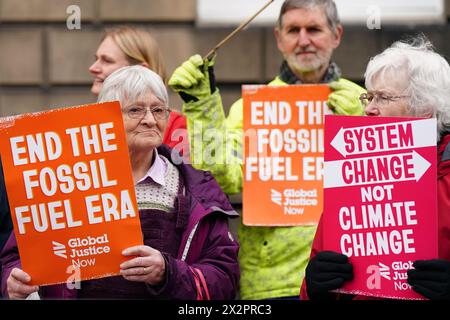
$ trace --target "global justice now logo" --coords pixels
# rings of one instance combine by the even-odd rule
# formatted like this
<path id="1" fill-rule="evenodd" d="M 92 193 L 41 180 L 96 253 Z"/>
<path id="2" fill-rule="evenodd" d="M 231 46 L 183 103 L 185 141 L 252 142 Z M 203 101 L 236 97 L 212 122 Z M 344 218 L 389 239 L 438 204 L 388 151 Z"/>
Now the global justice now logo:
<path id="1" fill-rule="evenodd" d="M 381 289 L 381 285 L 382 279 L 390 281 L 388 282 L 393 284 L 395 290 L 411 290 L 410 285 L 406 282 L 407 278 L 407 271 L 413 268 L 413 261 L 395 261 L 389 266 L 379 262 L 378 265 L 370 265 L 367 269 L 367 273 L 369 276 L 366 283 L 368 289 Z"/>
<path id="2" fill-rule="evenodd" d="M 72 265 L 76 268 L 81 268 L 96 265 L 96 260 L 95 256 L 104 254 L 108 254 L 111 250 L 109 245 L 108 234 L 103 234 L 103 235 L 96 237 L 75 238 L 69 239 L 66 244 L 61 243 L 56 241 L 52 241 L 53 251 L 55 255 L 64 259 L 70 259 Z"/>
<path id="3" fill-rule="evenodd" d="M 318 205 L 318 193 L 317 189 L 306 190 L 302 189 L 286 189 L 281 192 L 271 188 L 271 201 L 276 204 L 283 207 L 285 215 L 300 215 L 304 213 L 305 207 Z"/>

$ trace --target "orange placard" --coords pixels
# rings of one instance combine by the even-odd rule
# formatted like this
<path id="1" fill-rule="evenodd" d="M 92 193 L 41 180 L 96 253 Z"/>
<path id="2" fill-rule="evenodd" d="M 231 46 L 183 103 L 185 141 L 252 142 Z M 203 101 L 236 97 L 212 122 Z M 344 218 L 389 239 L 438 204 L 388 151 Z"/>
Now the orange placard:
<path id="1" fill-rule="evenodd" d="M 106 103 L 66 108 L 0 119 L 0 148 L 12 218 L 23 270 L 31 275 L 33 285 L 53 284 L 98 278 L 119 274 L 119 265 L 127 259 L 121 253 L 123 249 L 143 243 L 132 175 L 120 106 L 118 102 Z"/>
<path id="2" fill-rule="evenodd" d="M 331 113 L 327 105 L 330 88 L 326 85 L 306 85 L 276 86 L 244 85 L 243 89 L 245 145 L 243 199 L 243 221 L 244 225 L 263 226 L 279 226 L 312 225 L 317 224 L 323 209 L 323 187 L 324 115 Z"/>

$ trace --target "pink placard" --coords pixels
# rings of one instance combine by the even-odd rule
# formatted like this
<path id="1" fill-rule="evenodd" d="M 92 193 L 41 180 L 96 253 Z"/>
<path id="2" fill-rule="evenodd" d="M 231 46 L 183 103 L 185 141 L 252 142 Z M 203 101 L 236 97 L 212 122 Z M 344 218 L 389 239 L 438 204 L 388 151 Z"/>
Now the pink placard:
<path id="1" fill-rule="evenodd" d="M 338 290 L 339 292 L 379 297 L 403 299 L 424 299 L 407 284 L 407 271 L 415 260 L 438 258 L 437 227 L 436 119 L 380 117 L 325 116 L 325 126 L 324 211 L 323 216 L 324 246 L 325 250 L 333 250 L 347 255 L 354 268 L 354 279 Z"/>

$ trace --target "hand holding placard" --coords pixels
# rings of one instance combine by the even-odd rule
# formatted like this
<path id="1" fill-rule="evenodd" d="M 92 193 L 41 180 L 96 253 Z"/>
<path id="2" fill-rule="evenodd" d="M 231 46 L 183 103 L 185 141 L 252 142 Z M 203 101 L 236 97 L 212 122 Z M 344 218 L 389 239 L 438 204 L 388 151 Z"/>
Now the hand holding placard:
<path id="1" fill-rule="evenodd" d="M 29 295 L 39 290 L 39 286 L 27 285 L 31 280 L 30 275 L 18 268 L 14 268 L 10 274 L 7 280 L 8 295 L 9 299 L 25 299 Z"/>
<path id="2" fill-rule="evenodd" d="M 138 256 L 133 259 L 126 261 L 120 265 L 121 270 L 120 273 L 126 280 L 132 281 L 143 282 L 152 285 L 158 285 L 163 281 L 165 273 L 165 262 L 164 258 L 160 252 L 148 246 L 136 246 L 134 247 L 128 248 L 123 251 L 123 256 Z"/>
<path id="3" fill-rule="evenodd" d="M 343 293 L 381 297 L 409 299 L 424 299 L 413 291 L 406 281 L 408 271 L 416 259 L 429 259 L 437 256 L 436 177 L 436 119 L 327 116 L 325 128 L 325 207 L 323 215 L 323 250 L 332 250 L 348 256 L 355 270 L 353 281 L 346 283 L 336 291 Z"/>
<path id="4" fill-rule="evenodd" d="M 353 279 L 353 266 L 349 262 L 347 256 L 333 251 L 320 251 L 309 261 L 305 274 L 305 280 L 307 284 L 308 296 L 311 300 L 327 300 L 331 295 L 329 291 L 341 288 L 345 281 L 349 281 Z"/>
<path id="5" fill-rule="evenodd" d="M 442 259 L 434 259 L 430 260 L 418 260 L 413 263 L 414 269 L 408 270 L 408 283 L 412 286 L 415 291 L 432 300 L 450 300 L 450 261 Z"/>

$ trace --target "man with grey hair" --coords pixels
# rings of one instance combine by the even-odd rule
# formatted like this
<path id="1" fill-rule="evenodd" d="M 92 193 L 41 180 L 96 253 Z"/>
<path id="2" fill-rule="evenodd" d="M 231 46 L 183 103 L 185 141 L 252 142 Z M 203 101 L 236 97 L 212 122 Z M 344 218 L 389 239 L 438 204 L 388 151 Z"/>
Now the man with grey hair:
<path id="1" fill-rule="evenodd" d="M 426 260 L 418 260 L 413 263 L 413 269 L 408 270 L 408 283 L 414 291 L 431 300 L 450 300 L 450 144 L 450 102 L 448 98 L 450 87 L 450 66 L 444 58 L 434 51 L 430 42 L 422 36 L 407 42 L 397 42 L 380 54 L 371 59 L 365 73 L 367 92 L 361 96 L 367 116 L 376 116 L 437 118 L 438 154 L 437 185 L 438 200 L 438 259 Z M 329 292 L 343 286 L 345 282 L 353 279 L 353 267 L 347 256 L 333 251 L 325 251 L 322 245 L 323 229 L 320 221 L 313 244 L 310 261 L 306 269 L 306 276 L 301 289 L 302 298 L 314 300 L 345 299 L 370 299 L 370 297 L 339 294 Z"/>
<path id="2" fill-rule="evenodd" d="M 335 3 L 331 0 L 286 0 L 282 6 L 275 30 L 277 45 L 284 58 L 279 73 L 269 85 L 313 84 L 328 83 L 333 91 L 329 96 L 328 104 L 335 114 L 361 115 L 363 110 L 358 96 L 366 90 L 351 82 L 342 78 L 340 69 L 331 59 L 333 52 L 340 44 L 343 32 L 339 19 Z M 183 112 L 187 116 L 192 162 L 195 167 L 211 171 L 226 194 L 236 194 L 242 192 L 243 176 L 242 162 L 243 144 L 243 106 L 242 98 L 232 105 L 228 117 L 225 117 L 219 91 L 215 86 L 212 68 L 214 61 L 203 61 L 200 55 L 195 55 L 176 69 L 168 84 L 184 99 Z M 280 227 L 247 227 L 241 224 L 238 228 L 238 235 L 241 246 L 239 257 L 241 272 L 240 289 L 241 299 L 298 298 L 298 284 L 302 281 L 316 227 L 316 226 Z M 205 156 L 202 150 L 214 150 L 214 158 Z M 201 132 L 195 128 L 207 128 Z"/>

